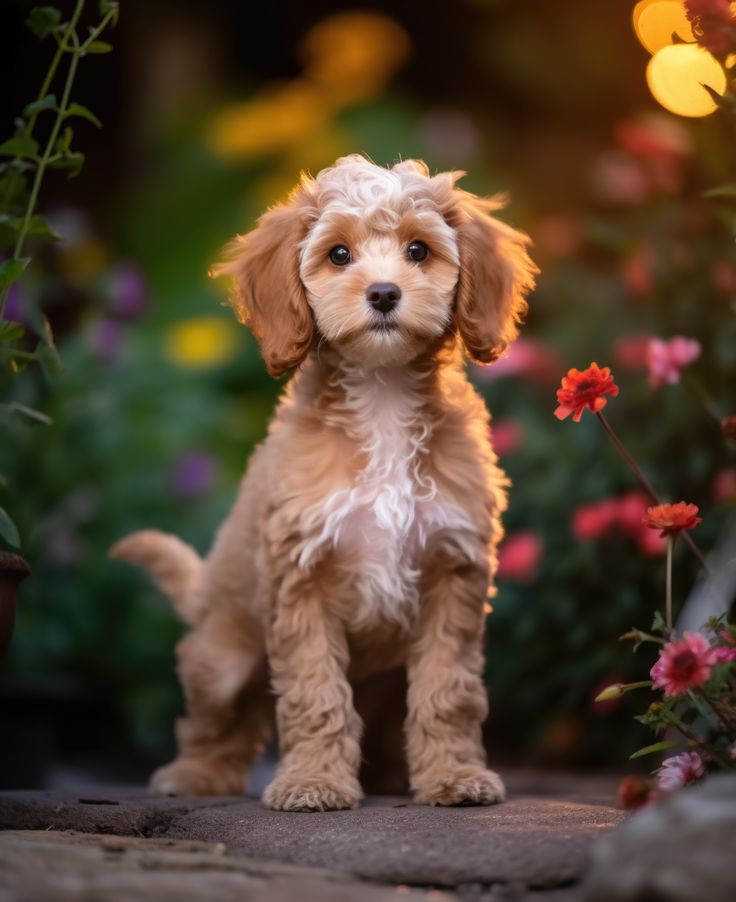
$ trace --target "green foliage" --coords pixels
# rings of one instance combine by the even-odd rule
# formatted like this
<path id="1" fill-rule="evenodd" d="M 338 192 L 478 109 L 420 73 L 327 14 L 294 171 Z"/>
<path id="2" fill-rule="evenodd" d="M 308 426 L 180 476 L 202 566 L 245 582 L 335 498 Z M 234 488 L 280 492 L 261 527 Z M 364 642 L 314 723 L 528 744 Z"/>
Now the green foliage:
<path id="1" fill-rule="evenodd" d="M 16 120 L 16 134 L 0 144 L 0 155 L 13 158 L 0 168 L 0 249 L 12 248 L 12 256 L 0 264 L 0 387 L 5 395 L 12 390 L 8 377 L 15 377 L 31 362 L 37 362 L 47 379 L 55 377 L 60 370 L 60 362 L 48 321 L 40 317 L 34 350 L 20 342 L 29 337 L 20 323 L 5 320 L 4 315 L 10 288 L 19 281 L 32 258 L 24 254 L 27 242 L 54 241 L 60 238 L 36 210 L 47 168 L 66 169 L 70 178 L 79 175 L 84 163 L 84 154 L 72 150 L 73 130 L 68 126 L 61 130 L 66 118 L 82 118 L 100 127 L 101 123 L 91 111 L 70 99 L 79 60 L 87 54 L 107 53 L 112 47 L 96 39 L 117 16 L 118 4 L 105 2 L 100 4 L 101 21 L 84 40 L 78 35 L 77 24 L 84 8 L 84 0 L 77 0 L 71 19 L 64 24 L 60 10 L 49 6 L 32 9 L 26 24 L 40 40 L 53 33 L 57 40 L 57 50 L 50 64 L 37 99 L 24 106 L 23 116 Z M 13 546 L 19 545 L 18 531 L 5 510 L 0 519 L 0 537 Z M 68 63 L 60 100 L 49 90 L 64 58 Z M 5 408 L 23 412 L 37 422 L 50 423 L 48 416 L 14 401 Z M 40 140 L 35 130 L 38 117 L 45 113 L 53 114 L 47 135 Z"/>

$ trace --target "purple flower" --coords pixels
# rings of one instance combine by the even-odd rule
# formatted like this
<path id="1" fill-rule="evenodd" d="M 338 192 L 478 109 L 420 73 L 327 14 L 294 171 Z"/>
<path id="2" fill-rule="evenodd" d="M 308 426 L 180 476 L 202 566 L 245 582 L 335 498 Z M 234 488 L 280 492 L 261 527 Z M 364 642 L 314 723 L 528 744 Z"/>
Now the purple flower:
<path id="1" fill-rule="evenodd" d="M 23 324 L 24 325 L 29 325 L 29 319 L 27 315 L 27 302 L 25 294 L 21 285 L 16 282 L 9 287 L 4 314 L 5 319 Z"/>
<path id="2" fill-rule="evenodd" d="M 218 474 L 218 467 L 216 461 L 208 454 L 204 452 L 190 452 L 181 457 L 175 467 L 173 475 L 173 491 L 180 499 L 191 499 L 203 494 L 212 486 Z"/>
<path id="3" fill-rule="evenodd" d="M 89 333 L 89 343 L 94 354 L 104 361 L 112 363 L 118 360 L 121 354 L 123 339 L 123 331 L 120 324 L 110 319 L 100 319 L 92 324 Z"/>
<path id="4" fill-rule="evenodd" d="M 146 286 L 142 274 L 136 265 L 130 262 L 122 262 L 112 268 L 109 274 L 109 283 L 108 287 L 109 297 L 108 304 L 110 312 L 115 316 L 125 319 L 133 319 L 141 315 L 147 306 L 148 300 Z"/>

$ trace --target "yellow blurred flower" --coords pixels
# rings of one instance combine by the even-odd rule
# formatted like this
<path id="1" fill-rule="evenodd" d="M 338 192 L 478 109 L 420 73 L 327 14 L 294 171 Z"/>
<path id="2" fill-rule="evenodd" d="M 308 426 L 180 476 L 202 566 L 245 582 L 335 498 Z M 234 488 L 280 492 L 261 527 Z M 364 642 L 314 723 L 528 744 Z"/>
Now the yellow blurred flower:
<path id="1" fill-rule="evenodd" d="M 203 369 L 225 363 L 233 357 L 239 344 L 238 327 L 232 322 L 222 317 L 210 316 L 201 316 L 187 319 L 172 325 L 164 338 L 164 351 L 167 358 L 172 362 L 184 368 L 193 369 Z"/>
<path id="2" fill-rule="evenodd" d="M 222 157 L 260 157 L 283 149 L 303 139 L 320 128 L 328 118 L 328 108 L 322 92 L 304 80 L 296 80 L 287 84 L 272 88 L 255 99 L 228 107 L 217 116 L 211 125 L 206 139 L 213 152 Z"/>
<path id="3" fill-rule="evenodd" d="M 310 29 L 303 38 L 300 49 L 304 60 L 306 77 L 329 92 L 330 100 L 338 106 L 373 97 L 382 89 L 396 70 L 409 57 L 410 39 L 404 29 L 391 19 L 377 12 L 346 11 L 329 16 Z"/>

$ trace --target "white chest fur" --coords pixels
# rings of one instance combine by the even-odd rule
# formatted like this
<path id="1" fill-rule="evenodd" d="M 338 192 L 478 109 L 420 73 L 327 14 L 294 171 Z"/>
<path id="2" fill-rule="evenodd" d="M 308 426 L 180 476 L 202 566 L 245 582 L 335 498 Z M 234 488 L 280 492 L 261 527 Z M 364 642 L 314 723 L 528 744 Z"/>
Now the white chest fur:
<path id="1" fill-rule="evenodd" d="M 331 549 L 338 566 L 349 572 L 354 598 L 350 600 L 356 627 L 368 626 L 384 619 L 408 626 L 418 606 L 419 560 L 430 536 L 440 528 L 467 529 L 468 518 L 444 496 L 430 474 L 431 428 L 426 412 L 426 395 L 422 381 L 429 377 L 402 369 L 365 371 L 346 367 L 342 375 L 350 426 L 348 434 L 365 464 L 356 471 L 352 484 L 338 488 L 310 511 L 311 534 L 302 547 L 299 562 L 304 567 Z"/>

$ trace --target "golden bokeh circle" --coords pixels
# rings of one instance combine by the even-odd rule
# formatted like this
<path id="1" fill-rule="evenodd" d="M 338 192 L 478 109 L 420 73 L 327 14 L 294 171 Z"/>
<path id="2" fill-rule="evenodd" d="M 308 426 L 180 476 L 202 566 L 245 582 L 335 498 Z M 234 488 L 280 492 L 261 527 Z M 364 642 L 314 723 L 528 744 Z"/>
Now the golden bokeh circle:
<path id="1" fill-rule="evenodd" d="M 727 81 L 723 68 L 710 53 L 694 44 L 677 44 L 664 47 L 655 53 L 647 67 L 646 76 L 649 89 L 657 101 L 666 109 L 681 116 L 698 117 L 709 115 L 717 109 L 717 105 L 702 85 L 707 85 L 719 94 L 725 93 Z"/>
<path id="2" fill-rule="evenodd" d="M 632 18 L 635 32 L 642 45 L 652 54 L 664 47 L 673 44 L 672 38 L 673 34 L 685 41 L 694 41 L 691 25 L 686 16 L 684 4 L 675 0 L 654 0 L 654 2 L 639 3 L 635 8 Z"/>

